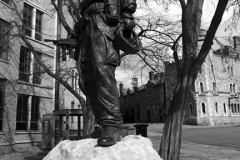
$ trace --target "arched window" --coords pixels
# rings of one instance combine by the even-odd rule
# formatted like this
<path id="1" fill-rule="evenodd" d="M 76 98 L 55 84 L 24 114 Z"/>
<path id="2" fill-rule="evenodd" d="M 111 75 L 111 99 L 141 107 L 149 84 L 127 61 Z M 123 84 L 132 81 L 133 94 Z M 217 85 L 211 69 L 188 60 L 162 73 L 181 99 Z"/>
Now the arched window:
<path id="1" fill-rule="evenodd" d="M 238 103 L 238 114 L 240 114 L 240 105 Z"/>
<path id="2" fill-rule="evenodd" d="M 236 115 L 237 111 L 237 106 L 235 102 L 234 107 L 234 112 Z"/>
<path id="3" fill-rule="evenodd" d="M 233 84 L 233 93 L 236 93 L 235 86 L 235 84 Z"/>
<path id="4" fill-rule="evenodd" d="M 217 83 L 213 82 L 213 92 L 216 93 L 216 84 Z"/>
<path id="5" fill-rule="evenodd" d="M 226 114 L 226 107 L 225 103 L 223 104 L 224 110 L 224 114 Z"/>
<path id="6" fill-rule="evenodd" d="M 232 103 L 231 106 L 231 112 L 234 113 L 234 107 Z"/>
<path id="7" fill-rule="evenodd" d="M 201 81 L 200 83 L 200 92 L 203 93 L 204 93 L 203 83 Z"/>
<path id="8" fill-rule="evenodd" d="M 218 114 L 218 103 L 215 103 L 215 113 Z"/>
<path id="9" fill-rule="evenodd" d="M 202 114 L 206 114 L 206 110 L 205 105 L 206 104 L 202 103 Z"/>
<path id="10" fill-rule="evenodd" d="M 228 66 L 228 74 L 231 75 L 230 68 L 230 66 Z"/>
<path id="11" fill-rule="evenodd" d="M 231 94 L 233 89 L 232 88 L 232 84 L 230 84 L 230 92 Z"/>
<path id="12" fill-rule="evenodd" d="M 190 115 L 193 115 L 193 108 L 191 103 L 189 106 Z"/>
<path id="13" fill-rule="evenodd" d="M 233 67 L 231 67 L 231 76 L 233 76 Z"/>

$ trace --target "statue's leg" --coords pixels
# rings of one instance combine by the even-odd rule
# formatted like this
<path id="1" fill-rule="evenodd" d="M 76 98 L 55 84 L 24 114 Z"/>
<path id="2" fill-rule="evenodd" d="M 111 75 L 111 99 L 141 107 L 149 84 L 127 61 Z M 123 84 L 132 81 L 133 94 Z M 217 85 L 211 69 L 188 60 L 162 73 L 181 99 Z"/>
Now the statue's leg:
<path id="1" fill-rule="evenodd" d="M 98 139 L 98 145 L 103 146 L 110 146 L 115 144 L 118 137 L 119 126 L 123 121 L 120 112 L 119 95 L 116 81 L 115 76 L 116 62 L 119 61 L 119 51 L 113 42 L 98 30 L 96 23 L 92 23 L 90 27 L 90 32 L 91 38 L 90 42 L 91 46 L 91 52 L 92 52 L 91 56 L 93 71 L 93 75 L 95 80 L 97 91 L 97 96 L 99 108 L 101 113 L 100 118 L 101 125 L 103 129 L 102 133 L 102 137 Z"/>

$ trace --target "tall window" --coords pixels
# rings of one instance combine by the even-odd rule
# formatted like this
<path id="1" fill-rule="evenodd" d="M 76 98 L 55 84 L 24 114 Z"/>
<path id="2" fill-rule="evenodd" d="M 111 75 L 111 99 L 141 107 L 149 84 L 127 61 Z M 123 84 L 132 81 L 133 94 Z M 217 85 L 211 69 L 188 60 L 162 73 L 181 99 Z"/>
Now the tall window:
<path id="1" fill-rule="evenodd" d="M 215 113 L 218 114 L 218 103 L 215 103 Z"/>
<path id="2" fill-rule="evenodd" d="M 40 65 L 37 61 L 35 57 L 34 62 L 33 66 L 34 64 L 33 69 L 33 83 L 36 84 L 41 84 L 41 77 L 42 69 Z M 38 52 L 38 55 L 41 60 L 41 58 L 42 54 Z"/>
<path id="3" fill-rule="evenodd" d="M 231 83 L 230 85 L 230 93 L 234 92 L 233 91 L 233 88 Z"/>
<path id="4" fill-rule="evenodd" d="M 226 114 L 226 107 L 225 103 L 223 104 L 224 110 L 224 114 Z"/>
<path id="5" fill-rule="evenodd" d="M 0 59 L 6 60 L 7 62 L 8 58 L 9 42 L 9 37 L 10 33 L 9 35 L 10 29 L 10 24 L 7 22 L 1 19 L 0 20 Z"/>
<path id="6" fill-rule="evenodd" d="M 19 94 L 18 97 L 17 108 L 16 123 L 16 130 L 25 130 L 25 131 L 27 130 L 28 118 L 28 96 L 26 95 Z"/>
<path id="7" fill-rule="evenodd" d="M 29 82 L 30 70 L 30 52 L 28 48 L 21 46 L 20 56 L 19 71 L 19 80 L 21 80 Z"/>
<path id="8" fill-rule="evenodd" d="M 234 113 L 234 107 L 232 103 L 231 106 L 231 112 Z"/>
<path id="9" fill-rule="evenodd" d="M 213 82 L 213 92 L 216 93 L 216 84 L 217 83 Z"/>
<path id="10" fill-rule="evenodd" d="M 237 111 L 237 106 L 235 102 L 234 107 L 234 112 L 236 115 Z"/>
<path id="11" fill-rule="evenodd" d="M 238 115 L 240 112 L 240 106 L 238 102 Z"/>
<path id="12" fill-rule="evenodd" d="M 228 71 L 229 77 L 231 75 L 230 66 L 228 66 Z"/>
<path id="13" fill-rule="evenodd" d="M 202 103 L 202 114 L 206 114 L 206 110 L 205 105 L 206 104 Z"/>
<path id="14" fill-rule="evenodd" d="M 203 93 L 204 93 L 203 83 L 201 81 L 200 83 L 200 92 Z"/>
<path id="15" fill-rule="evenodd" d="M 2 131 L 3 127 L 3 120 L 4 106 L 4 98 L 5 96 L 4 95 L 5 91 L 4 93 L 5 89 L 5 81 L 1 79 L 0 80 L 0 131 Z"/>
<path id="16" fill-rule="evenodd" d="M 39 40 L 40 42 L 42 39 L 42 17 L 43 13 L 41 11 L 37 10 L 36 13 L 36 19 L 35 34 L 35 39 Z"/>
<path id="17" fill-rule="evenodd" d="M 233 84 L 233 93 L 236 93 L 235 86 L 235 84 Z"/>
<path id="18" fill-rule="evenodd" d="M 233 76 L 233 67 L 231 67 L 231 76 Z"/>
<path id="19" fill-rule="evenodd" d="M 25 30 L 25 35 L 29 36 L 30 37 L 31 37 L 32 31 L 32 27 L 33 11 L 33 7 L 25 3 L 24 2 L 23 17 L 24 28 Z"/>
<path id="20" fill-rule="evenodd" d="M 31 112 L 31 119 L 30 126 L 30 130 L 38 130 L 38 126 L 39 114 L 39 108 L 40 98 L 35 96 L 32 97 Z"/>
<path id="21" fill-rule="evenodd" d="M 43 19 L 42 21 L 43 14 L 44 13 L 37 9 L 36 9 L 30 5 L 26 3 L 24 3 L 23 18 L 24 27 L 25 31 L 25 35 L 40 41 L 42 41 L 42 25 Z"/>

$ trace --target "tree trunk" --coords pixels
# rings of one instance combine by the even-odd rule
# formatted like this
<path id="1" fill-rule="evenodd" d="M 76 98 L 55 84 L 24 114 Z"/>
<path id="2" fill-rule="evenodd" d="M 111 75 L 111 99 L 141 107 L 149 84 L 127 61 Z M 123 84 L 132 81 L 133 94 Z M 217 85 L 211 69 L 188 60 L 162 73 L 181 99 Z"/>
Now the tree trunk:
<path id="1" fill-rule="evenodd" d="M 184 119 L 185 113 L 185 106 L 187 106 L 188 102 L 188 94 L 190 90 L 190 88 L 189 84 L 183 86 L 183 84 L 179 84 L 177 85 L 181 86 L 174 94 L 171 102 L 170 105 L 167 118 L 164 126 L 164 130 L 163 135 L 161 141 L 159 153 L 161 157 L 165 160 L 178 160 L 179 158 L 180 151 L 181 145 L 182 125 Z"/>
<path id="2" fill-rule="evenodd" d="M 177 160 L 179 159 L 181 144 L 182 129 L 182 125 L 184 120 L 185 113 L 185 109 L 188 105 L 189 94 L 194 84 L 195 80 L 197 76 L 197 71 L 191 71 L 197 55 L 198 39 L 200 30 L 201 22 L 202 11 L 203 1 L 205 0 L 199 0 L 197 1 L 187 1 L 187 5 L 183 0 L 182 3 L 182 11 L 183 9 L 182 18 L 182 35 L 183 51 L 182 49 L 183 54 L 182 58 L 181 63 L 175 58 L 176 65 L 177 77 L 177 82 L 170 105 L 166 122 L 165 123 L 163 134 L 161 141 L 159 153 L 161 157 L 165 160 Z"/>

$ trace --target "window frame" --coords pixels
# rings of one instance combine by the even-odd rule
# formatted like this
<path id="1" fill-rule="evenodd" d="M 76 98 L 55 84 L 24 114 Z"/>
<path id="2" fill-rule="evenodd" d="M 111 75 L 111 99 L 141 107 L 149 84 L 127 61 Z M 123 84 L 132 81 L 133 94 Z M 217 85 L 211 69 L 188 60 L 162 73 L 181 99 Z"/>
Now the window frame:
<path id="1" fill-rule="evenodd" d="M 201 106 L 202 115 L 206 115 L 206 107 L 205 103 L 202 103 Z"/>
<path id="2" fill-rule="evenodd" d="M 41 11 L 37 9 L 36 10 L 36 14 L 35 23 L 36 21 L 35 26 L 35 39 L 41 41 L 42 41 L 42 28 L 43 14 L 45 14 Z M 40 38 L 38 38 L 39 35 Z"/>
<path id="3" fill-rule="evenodd" d="M 31 37 L 32 37 L 32 32 L 33 26 L 32 28 L 33 20 L 33 11 L 34 7 L 24 2 L 23 11 L 23 22 L 24 28 L 23 26 L 24 33 L 26 36 Z"/>
<path id="4" fill-rule="evenodd" d="M 227 113 L 227 110 L 226 105 L 224 102 L 223 107 L 224 115 L 228 114 Z"/>
<path id="5" fill-rule="evenodd" d="M 42 70 L 43 70 L 40 64 L 36 59 L 34 56 L 33 69 L 33 73 L 32 82 L 33 84 L 37 84 L 40 85 L 41 83 Z M 41 60 L 42 57 L 42 53 L 41 52 L 37 52 L 37 54 Z"/>
<path id="6" fill-rule="evenodd" d="M 237 106 L 238 114 L 240 114 L 240 107 L 239 102 Z"/>
<path id="7" fill-rule="evenodd" d="M 0 79 L 0 85 L 1 83 L 0 88 L 0 94 L 1 98 L 0 105 L 0 131 L 4 130 L 3 129 L 4 114 L 4 110 L 5 100 L 5 88 L 6 80 L 2 79 Z"/>
<path id="8" fill-rule="evenodd" d="M 10 39 L 10 36 L 11 24 L 8 22 L 0 18 L 0 43 L 2 48 L 0 48 L 0 59 L 6 61 L 8 61 L 9 53 L 10 44 L 9 46 Z M 5 58 L 4 56 L 5 54 Z"/>
<path id="9" fill-rule="evenodd" d="M 215 114 L 218 115 L 219 115 L 219 111 L 218 104 L 216 101 L 215 106 Z"/>
<path id="10" fill-rule="evenodd" d="M 213 82 L 213 93 L 217 93 L 217 91 L 216 82 Z"/>
<path id="11" fill-rule="evenodd" d="M 20 53 L 19 68 L 19 80 L 29 82 L 30 80 L 30 76 L 31 72 L 30 74 L 31 57 L 31 53 L 29 49 L 27 47 L 21 46 Z M 20 61 L 23 60 L 23 62 Z M 21 69 L 22 67 L 23 69 L 23 70 Z M 28 57 L 25 57 L 26 56 Z M 22 65 L 24 66 L 21 66 Z"/>
<path id="12" fill-rule="evenodd" d="M 28 115 L 29 111 L 28 107 L 29 97 L 28 95 L 20 94 L 18 94 L 17 108 L 16 115 L 16 131 L 28 131 L 28 119 L 29 119 Z M 22 104 L 18 104 L 20 103 L 19 101 L 21 97 L 22 99 Z M 25 129 L 21 128 L 24 127 L 19 124 L 23 124 L 24 125 L 25 122 Z M 26 115 L 23 114 L 25 113 Z M 25 98 L 27 99 L 24 99 Z M 27 108 L 24 108 L 25 107 Z"/>
<path id="13" fill-rule="evenodd" d="M 200 82 L 200 94 L 204 94 L 204 89 L 203 82 Z"/>
<path id="14" fill-rule="evenodd" d="M 39 115 L 40 111 L 39 113 L 40 105 L 40 97 L 36 96 L 32 96 L 31 109 L 31 114 L 30 127 L 30 131 L 38 131 L 39 129 L 39 123 L 38 125 L 39 119 Z"/>

